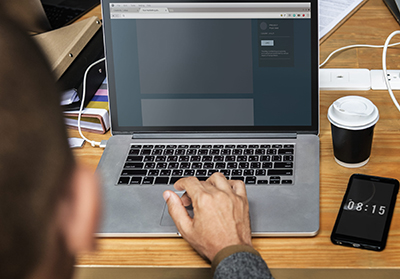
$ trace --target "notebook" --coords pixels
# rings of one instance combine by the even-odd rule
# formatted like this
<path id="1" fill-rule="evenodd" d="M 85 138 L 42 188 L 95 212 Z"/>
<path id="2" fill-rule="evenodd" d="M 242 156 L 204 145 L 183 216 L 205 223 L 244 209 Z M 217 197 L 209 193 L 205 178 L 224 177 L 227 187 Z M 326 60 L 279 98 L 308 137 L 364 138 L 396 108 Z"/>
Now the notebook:
<path id="1" fill-rule="evenodd" d="M 96 6 L 100 4 L 100 0 L 15 0 L 11 1 L 6 1 L 2 4 L 12 15 L 16 19 L 29 31 L 39 33 L 59 28 L 64 26 L 72 22 L 86 13 Z"/>
<path id="2" fill-rule="evenodd" d="M 244 2 L 194 1 L 189 2 L 169 1 L 148 2 L 128 0 L 103 0 L 102 4 L 111 125 L 112 133 L 96 170 L 103 180 L 103 220 L 97 235 L 111 237 L 130 237 L 179 236 L 162 196 L 164 190 L 173 189 L 173 183 L 183 176 L 196 176 L 202 181 L 218 170 L 230 179 L 240 179 L 245 182 L 250 206 L 252 236 L 315 236 L 319 229 L 319 140 L 318 35 L 317 0 Z"/>

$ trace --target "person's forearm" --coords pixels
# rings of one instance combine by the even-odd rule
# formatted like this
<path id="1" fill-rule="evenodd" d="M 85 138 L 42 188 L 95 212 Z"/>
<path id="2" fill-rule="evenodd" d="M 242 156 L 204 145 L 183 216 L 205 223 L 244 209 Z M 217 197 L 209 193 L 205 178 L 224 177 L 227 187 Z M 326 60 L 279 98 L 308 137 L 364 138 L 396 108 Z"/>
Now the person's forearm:
<path id="1" fill-rule="evenodd" d="M 216 255 L 212 263 L 212 271 L 214 279 L 230 278 L 237 279 L 258 278 L 273 279 L 273 278 L 267 265 L 258 252 L 253 248 L 249 246 L 237 245 L 230 246 L 223 249 Z"/>

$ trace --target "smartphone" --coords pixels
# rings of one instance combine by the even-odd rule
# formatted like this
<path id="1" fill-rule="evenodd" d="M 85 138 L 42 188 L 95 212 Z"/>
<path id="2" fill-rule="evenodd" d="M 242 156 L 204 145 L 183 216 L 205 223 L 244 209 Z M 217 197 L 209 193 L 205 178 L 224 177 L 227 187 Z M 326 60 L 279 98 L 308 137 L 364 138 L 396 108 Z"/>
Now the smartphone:
<path id="1" fill-rule="evenodd" d="M 350 178 L 331 236 L 332 243 L 346 246 L 377 251 L 381 251 L 385 248 L 387 238 L 399 188 L 399 182 L 395 179 L 373 176 L 358 174 L 353 174 Z"/>
<path id="2" fill-rule="evenodd" d="M 399 10 L 400 0 L 383 0 L 383 1 L 386 5 L 398 23 L 400 24 L 400 12 Z"/>

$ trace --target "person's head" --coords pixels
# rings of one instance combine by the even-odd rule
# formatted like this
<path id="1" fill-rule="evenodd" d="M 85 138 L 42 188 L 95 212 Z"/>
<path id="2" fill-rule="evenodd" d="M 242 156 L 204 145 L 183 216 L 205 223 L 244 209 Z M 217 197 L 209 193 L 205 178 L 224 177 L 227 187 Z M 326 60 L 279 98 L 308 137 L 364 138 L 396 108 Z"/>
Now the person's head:
<path id="1" fill-rule="evenodd" d="M 0 278 L 26 278 L 50 276 L 53 271 L 57 278 L 70 277 L 75 254 L 81 251 L 92 249 L 94 241 L 92 235 L 96 227 L 98 201 L 97 184 L 93 177 L 92 173 L 77 166 L 67 142 L 67 135 L 59 102 L 59 93 L 56 88 L 52 74 L 43 54 L 30 38 L 4 15 L 0 11 Z"/>

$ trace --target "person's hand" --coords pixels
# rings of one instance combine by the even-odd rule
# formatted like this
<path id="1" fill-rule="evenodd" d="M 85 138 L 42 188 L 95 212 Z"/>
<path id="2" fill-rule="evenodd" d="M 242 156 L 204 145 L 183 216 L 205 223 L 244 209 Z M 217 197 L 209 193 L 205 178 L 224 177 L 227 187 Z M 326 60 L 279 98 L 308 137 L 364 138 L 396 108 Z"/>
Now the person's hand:
<path id="1" fill-rule="evenodd" d="M 177 181 L 174 186 L 177 191 L 186 190 L 186 193 L 180 198 L 176 193 L 168 190 L 164 192 L 163 196 L 167 203 L 169 212 L 183 238 L 188 241 L 197 252 L 202 256 L 207 258 L 211 261 L 220 250 L 231 245 L 247 245 L 252 247 L 248 200 L 246 192 L 245 185 L 242 181 L 227 180 L 222 173 L 215 173 L 206 181 L 200 181 L 194 177 L 183 178 Z M 192 219 L 189 215 L 184 207 L 191 204 L 193 205 L 194 216 Z"/>

